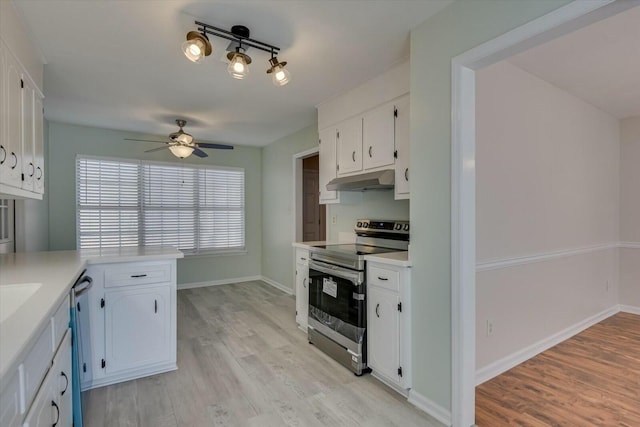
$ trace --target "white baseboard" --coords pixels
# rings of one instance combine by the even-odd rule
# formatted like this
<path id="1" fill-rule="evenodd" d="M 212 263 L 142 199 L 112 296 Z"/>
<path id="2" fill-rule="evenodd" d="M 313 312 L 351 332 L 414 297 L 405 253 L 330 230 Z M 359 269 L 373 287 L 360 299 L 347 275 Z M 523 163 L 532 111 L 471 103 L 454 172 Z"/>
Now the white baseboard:
<path id="1" fill-rule="evenodd" d="M 261 276 L 259 280 L 261 280 L 270 285 L 283 292 L 284 292 L 289 295 L 294 295 L 294 291 L 290 288 L 265 276 Z"/>
<path id="2" fill-rule="evenodd" d="M 430 415 L 437 420 L 447 426 L 451 426 L 452 421 L 451 412 L 443 407 L 424 396 L 411 389 L 409 392 L 408 402 Z"/>
<path id="3" fill-rule="evenodd" d="M 640 315 L 640 307 L 631 306 L 625 305 L 619 305 L 619 311 L 622 312 L 633 314 Z"/>
<path id="4" fill-rule="evenodd" d="M 566 340 L 601 321 L 621 311 L 620 306 L 616 305 L 567 328 L 549 337 L 539 341 L 523 349 L 490 364 L 476 371 L 476 385 L 479 385 L 495 377 L 520 364 L 542 352 Z"/>
<path id="5" fill-rule="evenodd" d="M 176 285 L 178 290 L 214 286 L 252 281 L 262 280 L 262 276 L 257 275 L 255 276 L 251 276 L 234 278 L 226 279 L 215 280 L 202 282 L 196 282 L 180 284 Z"/>

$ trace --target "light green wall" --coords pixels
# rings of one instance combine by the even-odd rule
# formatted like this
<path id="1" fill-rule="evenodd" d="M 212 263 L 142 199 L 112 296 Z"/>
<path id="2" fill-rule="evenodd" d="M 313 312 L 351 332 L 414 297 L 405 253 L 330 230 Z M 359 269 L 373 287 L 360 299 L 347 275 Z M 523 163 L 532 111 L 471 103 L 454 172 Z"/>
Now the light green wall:
<path id="1" fill-rule="evenodd" d="M 334 241 L 340 240 L 341 234 L 347 234 L 353 237 L 355 222 L 358 218 L 409 220 L 409 200 L 394 200 L 394 190 L 384 190 L 380 191 L 351 192 L 342 192 L 340 196 L 342 200 L 340 204 L 327 205 L 327 240 Z M 331 222 L 335 216 L 336 223 Z"/>
<path id="2" fill-rule="evenodd" d="M 450 225 L 451 103 L 451 58 L 499 35 L 566 4 L 568 0 L 458 0 L 411 32 L 411 165 L 412 177 L 411 210 L 412 242 L 411 255 L 413 262 L 412 274 L 413 350 L 413 390 L 445 408 L 451 408 L 451 292 Z"/>
<path id="3" fill-rule="evenodd" d="M 127 132 L 51 122 L 49 126 L 49 177 L 47 190 L 49 195 L 49 244 L 51 250 L 76 249 L 76 237 L 75 159 L 78 154 L 136 159 L 217 165 L 222 166 L 240 167 L 245 169 L 246 233 L 247 254 L 227 256 L 198 256 L 186 258 L 178 261 L 178 284 L 200 282 L 259 275 L 261 271 L 261 242 L 262 238 L 261 205 L 261 178 L 262 172 L 260 148 L 236 146 L 234 150 L 209 150 L 209 158 L 203 159 L 193 156 L 183 160 L 176 159 L 167 149 L 149 154 L 143 152 L 150 148 L 157 148 L 157 144 L 140 142 L 124 141 L 123 138 L 161 139 L 165 137 L 135 134 Z"/>
<path id="4" fill-rule="evenodd" d="M 293 155 L 317 147 L 318 143 L 317 125 L 315 124 L 279 140 L 263 148 L 262 161 L 263 176 L 262 181 L 263 230 L 262 243 L 262 274 L 266 277 L 275 281 L 293 290 L 293 249 L 291 244 L 294 240 L 294 233 L 293 176 Z"/>

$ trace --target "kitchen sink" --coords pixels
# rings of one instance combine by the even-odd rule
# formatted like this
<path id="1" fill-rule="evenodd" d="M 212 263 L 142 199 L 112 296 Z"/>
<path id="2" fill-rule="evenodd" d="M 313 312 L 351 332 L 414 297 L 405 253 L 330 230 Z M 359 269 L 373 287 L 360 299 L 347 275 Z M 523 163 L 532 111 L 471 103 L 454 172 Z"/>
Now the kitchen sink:
<path id="1" fill-rule="evenodd" d="M 4 285 L 0 286 L 0 324 L 8 318 L 14 314 L 42 285 L 41 283 L 26 283 L 22 284 L 18 284 Z"/>

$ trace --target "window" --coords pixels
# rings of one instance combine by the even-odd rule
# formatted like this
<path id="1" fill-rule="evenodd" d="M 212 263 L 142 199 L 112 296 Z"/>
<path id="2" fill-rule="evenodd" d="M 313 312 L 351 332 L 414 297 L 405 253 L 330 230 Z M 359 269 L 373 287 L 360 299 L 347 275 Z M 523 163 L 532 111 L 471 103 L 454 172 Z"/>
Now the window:
<path id="1" fill-rule="evenodd" d="M 188 253 L 224 252 L 245 250 L 244 217 L 244 169 L 233 168 L 187 166 L 165 163 L 86 157 L 77 157 L 77 225 L 78 247 L 82 249 L 145 245 L 150 246 L 174 246 Z"/>

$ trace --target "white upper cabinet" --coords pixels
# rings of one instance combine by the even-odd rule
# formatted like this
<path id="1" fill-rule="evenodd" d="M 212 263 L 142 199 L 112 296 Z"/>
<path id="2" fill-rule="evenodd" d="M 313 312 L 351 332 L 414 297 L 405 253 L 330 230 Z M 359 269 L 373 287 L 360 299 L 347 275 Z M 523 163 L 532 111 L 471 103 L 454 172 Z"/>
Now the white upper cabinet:
<path id="1" fill-rule="evenodd" d="M 44 175 L 42 94 L 27 72 L 10 51 L 4 41 L 0 40 L 0 96 L 0 172 L 0 198 L 28 198 L 41 199 L 44 191 Z"/>
<path id="2" fill-rule="evenodd" d="M 334 203 L 339 202 L 339 193 L 336 191 L 329 191 L 325 188 L 328 182 L 335 178 L 337 170 L 336 163 L 336 129 L 332 127 L 319 132 L 319 200 L 321 204 Z"/>
<path id="3" fill-rule="evenodd" d="M 374 109 L 364 115 L 363 120 L 363 169 L 366 170 L 386 166 L 394 165 L 394 119 L 395 103 L 391 102 Z"/>
<path id="4" fill-rule="evenodd" d="M 408 199 L 410 195 L 409 146 L 410 142 L 410 124 L 409 120 L 410 106 L 409 94 L 398 99 L 395 105 L 395 148 L 397 157 L 395 160 L 395 199 Z"/>
<path id="5" fill-rule="evenodd" d="M 338 124 L 336 128 L 337 132 L 338 162 L 338 167 L 337 172 L 338 176 L 349 174 L 354 172 L 361 171 L 363 166 L 362 149 L 363 122 L 361 117 L 357 117 L 345 121 Z"/>

